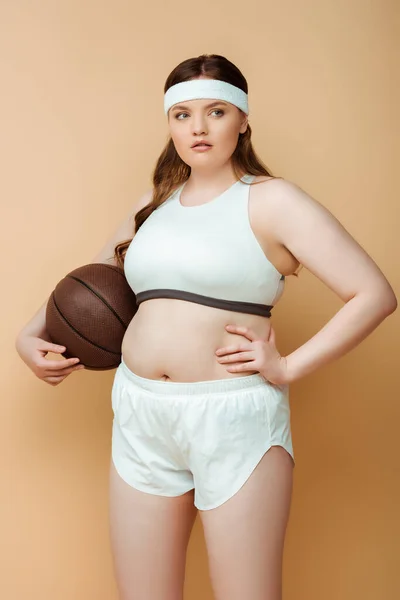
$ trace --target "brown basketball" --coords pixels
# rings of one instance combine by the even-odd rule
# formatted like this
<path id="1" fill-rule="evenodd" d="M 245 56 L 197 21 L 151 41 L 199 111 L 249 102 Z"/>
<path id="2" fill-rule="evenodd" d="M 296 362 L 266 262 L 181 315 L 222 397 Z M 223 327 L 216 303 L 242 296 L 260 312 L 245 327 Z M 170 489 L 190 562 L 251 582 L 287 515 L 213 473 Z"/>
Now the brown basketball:
<path id="1" fill-rule="evenodd" d="M 46 310 L 46 329 L 53 343 L 65 346 L 66 350 L 63 354 L 64 358 L 77 357 L 87 369 L 98 370 L 106 370 L 115 368 L 121 363 L 121 347 L 124 334 L 131 320 L 137 311 L 136 298 L 125 277 L 124 270 L 116 266 L 103 263 L 90 263 L 68 273 L 57 285 L 50 296 Z"/>

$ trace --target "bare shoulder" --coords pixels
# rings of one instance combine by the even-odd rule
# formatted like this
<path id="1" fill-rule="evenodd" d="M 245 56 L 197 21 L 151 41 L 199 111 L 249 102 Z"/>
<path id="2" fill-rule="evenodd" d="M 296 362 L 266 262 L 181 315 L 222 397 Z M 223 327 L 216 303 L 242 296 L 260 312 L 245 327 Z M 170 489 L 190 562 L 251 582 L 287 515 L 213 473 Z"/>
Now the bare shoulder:
<path id="1" fill-rule="evenodd" d="M 346 302 L 357 294 L 367 290 L 371 293 L 381 293 L 383 289 L 388 305 L 393 306 L 393 291 L 379 267 L 351 234 L 330 210 L 295 183 L 288 180 L 275 178 L 265 181 L 258 186 L 256 197 L 257 214 L 262 226 L 272 228 L 276 241 L 286 248 L 295 258 Z"/>
<path id="2" fill-rule="evenodd" d="M 268 197 L 274 198 L 291 195 L 293 198 L 293 194 L 300 191 L 306 193 L 298 185 L 282 177 L 267 176 L 261 175 L 263 176 L 255 176 L 253 184 L 254 188 L 257 189 L 262 190 L 262 195 L 268 194 Z"/>
<path id="3" fill-rule="evenodd" d="M 114 256 L 114 250 L 117 244 L 121 243 L 133 238 L 135 234 L 135 217 L 137 213 L 151 202 L 153 192 L 153 188 L 147 190 L 138 198 L 129 212 L 119 223 L 108 239 L 106 241 L 104 245 L 98 252 L 91 262 L 95 263 L 103 262 L 107 264 L 112 264 L 117 265 Z"/>
<path id="4" fill-rule="evenodd" d="M 263 176 L 256 176 L 251 185 L 252 195 L 255 199 L 257 203 L 260 202 L 265 210 L 271 209 L 276 205 L 278 208 L 282 203 L 281 201 L 282 197 L 288 198 L 291 197 L 293 201 L 296 194 L 296 191 L 301 189 L 293 183 L 280 177 L 268 176 L 261 175 Z"/>
<path id="5" fill-rule="evenodd" d="M 332 213 L 317 200 L 311 196 L 297 184 L 287 179 L 275 177 L 257 176 L 255 179 L 256 185 L 254 185 L 254 196 L 257 205 L 257 209 L 260 213 L 261 218 L 263 213 L 270 219 L 276 217 L 277 221 L 274 225 L 274 231 L 279 220 L 285 219 L 286 222 L 292 221 L 294 223 L 298 222 L 297 219 L 312 211 L 328 216 L 328 214 L 334 219 Z"/>
<path id="6" fill-rule="evenodd" d="M 272 176 L 257 175 L 259 176 L 255 176 L 253 181 L 256 183 L 262 183 L 266 181 L 271 181 L 276 179 L 276 177 Z"/>
<path id="7" fill-rule="evenodd" d="M 153 194 L 153 188 L 150 188 L 144 192 L 135 202 L 133 206 L 132 212 L 129 214 L 129 218 L 133 221 L 137 213 L 151 202 Z"/>
<path id="8" fill-rule="evenodd" d="M 144 193 L 139 199 L 136 205 L 137 209 L 135 213 L 142 208 L 146 206 L 151 202 L 153 194 L 153 188 L 149 188 L 149 189 L 144 192 Z"/>

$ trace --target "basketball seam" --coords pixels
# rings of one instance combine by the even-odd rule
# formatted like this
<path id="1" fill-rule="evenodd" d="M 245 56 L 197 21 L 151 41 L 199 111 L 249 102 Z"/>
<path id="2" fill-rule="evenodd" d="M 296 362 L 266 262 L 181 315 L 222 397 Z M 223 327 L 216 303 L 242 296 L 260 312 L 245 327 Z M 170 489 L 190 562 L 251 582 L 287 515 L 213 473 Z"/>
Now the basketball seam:
<path id="1" fill-rule="evenodd" d="M 126 329 L 126 325 L 125 324 L 109 303 L 92 288 L 87 284 L 76 276 L 69 275 L 67 276 L 75 280 L 83 285 L 90 291 L 100 299 L 110 310 L 118 320 L 122 326 Z"/>
<path id="2" fill-rule="evenodd" d="M 82 339 L 89 343 L 94 347 L 105 351 L 114 355 L 120 356 L 121 352 L 115 352 L 93 342 L 89 339 L 80 333 L 69 321 L 60 310 L 56 301 L 55 295 L 53 292 L 53 301 L 56 308 L 60 316 L 78 336 Z"/>

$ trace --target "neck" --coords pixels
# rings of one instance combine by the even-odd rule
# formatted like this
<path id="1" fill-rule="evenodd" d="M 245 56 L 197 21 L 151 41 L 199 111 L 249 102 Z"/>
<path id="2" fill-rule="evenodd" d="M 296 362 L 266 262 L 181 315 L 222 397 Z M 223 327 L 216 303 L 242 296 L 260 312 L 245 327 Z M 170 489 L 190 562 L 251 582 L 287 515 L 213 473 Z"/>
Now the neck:
<path id="1" fill-rule="evenodd" d="M 190 189 L 194 192 L 199 191 L 205 192 L 209 191 L 212 192 L 228 186 L 237 181 L 237 177 L 231 167 L 226 169 L 221 169 L 216 172 L 214 171 L 192 170 L 185 185 L 186 189 Z M 243 173 L 239 176 L 242 177 Z"/>

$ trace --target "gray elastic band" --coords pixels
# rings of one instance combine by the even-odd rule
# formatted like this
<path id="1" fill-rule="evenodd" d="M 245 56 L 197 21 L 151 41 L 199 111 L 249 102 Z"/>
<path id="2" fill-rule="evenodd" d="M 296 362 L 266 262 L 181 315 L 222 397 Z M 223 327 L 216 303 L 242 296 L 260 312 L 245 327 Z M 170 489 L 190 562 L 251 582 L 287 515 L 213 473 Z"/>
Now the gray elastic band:
<path id="1" fill-rule="evenodd" d="M 269 318 L 271 315 L 271 310 L 273 306 L 254 303 L 219 299 L 179 290 L 171 289 L 154 289 L 136 293 L 136 304 L 138 305 L 144 301 L 149 299 L 160 298 L 171 298 L 183 300 L 208 306 L 236 312 L 259 315 Z"/>

